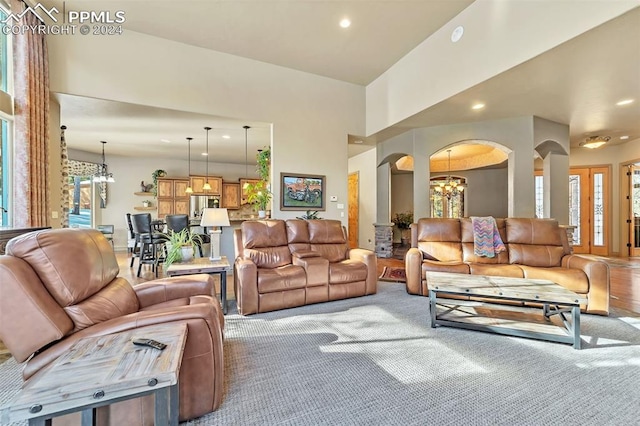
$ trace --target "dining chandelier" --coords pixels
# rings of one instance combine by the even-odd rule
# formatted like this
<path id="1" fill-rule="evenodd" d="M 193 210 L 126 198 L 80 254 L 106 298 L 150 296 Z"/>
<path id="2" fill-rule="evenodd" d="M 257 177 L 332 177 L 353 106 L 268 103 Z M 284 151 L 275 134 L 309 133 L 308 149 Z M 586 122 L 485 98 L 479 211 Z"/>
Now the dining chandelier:
<path id="1" fill-rule="evenodd" d="M 459 183 L 458 179 L 452 179 L 450 174 L 451 166 L 451 150 L 449 149 L 447 150 L 448 156 L 448 161 L 447 176 L 445 180 L 436 181 L 435 190 L 443 195 L 449 199 L 456 196 L 461 195 L 464 190 L 464 184 Z"/>
<path id="2" fill-rule="evenodd" d="M 111 183 L 115 182 L 115 179 L 113 178 L 113 174 L 107 171 L 107 165 L 105 161 L 105 149 L 106 141 L 101 141 L 102 145 L 102 164 L 98 166 L 99 168 L 98 172 L 93 176 L 93 182 L 100 183 L 106 182 Z"/>

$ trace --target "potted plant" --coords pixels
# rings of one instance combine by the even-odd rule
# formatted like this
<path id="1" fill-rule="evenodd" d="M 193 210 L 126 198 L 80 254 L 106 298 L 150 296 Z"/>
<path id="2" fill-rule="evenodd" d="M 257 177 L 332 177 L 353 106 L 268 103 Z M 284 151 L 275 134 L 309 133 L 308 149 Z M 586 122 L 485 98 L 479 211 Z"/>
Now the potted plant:
<path id="1" fill-rule="evenodd" d="M 392 218 L 392 222 L 400 229 L 401 233 L 401 240 L 403 245 L 407 245 L 410 238 L 410 227 L 413 222 L 413 214 L 410 210 L 405 212 L 395 213 Z"/>
<path id="2" fill-rule="evenodd" d="M 255 206 L 258 213 L 259 218 L 265 218 L 267 208 L 271 200 L 273 195 L 269 189 L 266 181 L 262 180 L 255 183 L 248 184 L 246 189 L 247 195 L 247 201 Z"/>
<path id="3" fill-rule="evenodd" d="M 141 203 L 144 205 L 142 206 L 146 208 L 151 206 L 151 201 L 147 200 L 145 200 Z"/>
<path id="4" fill-rule="evenodd" d="M 178 232 L 171 231 L 167 234 L 163 234 L 167 237 L 167 245 L 169 246 L 165 262 L 167 269 L 173 262 L 188 261 L 193 257 L 196 244 L 202 244 L 202 237 L 198 234 L 191 233 L 188 228 L 185 228 Z"/>
<path id="5" fill-rule="evenodd" d="M 164 177 L 167 175 L 166 171 L 165 171 L 161 169 L 157 169 L 152 173 L 153 183 L 153 187 L 151 191 L 155 197 L 156 195 L 157 197 L 157 182 L 158 178 Z"/>

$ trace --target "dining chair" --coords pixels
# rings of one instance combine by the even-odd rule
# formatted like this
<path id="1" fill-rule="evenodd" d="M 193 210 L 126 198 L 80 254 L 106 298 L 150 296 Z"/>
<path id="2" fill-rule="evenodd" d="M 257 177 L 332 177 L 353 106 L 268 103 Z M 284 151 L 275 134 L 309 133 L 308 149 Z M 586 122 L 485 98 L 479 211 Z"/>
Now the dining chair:
<path id="1" fill-rule="evenodd" d="M 164 262 L 165 256 L 165 243 L 168 239 L 163 233 L 155 232 L 152 228 L 152 222 L 150 213 L 132 214 L 131 217 L 133 230 L 140 245 L 139 252 L 137 277 L 141 276 L 140 275 L 142 264 L 151 264 L 157 278 L 160 263 Z M 133 256 L 131 266 L 133 266 Z"/>

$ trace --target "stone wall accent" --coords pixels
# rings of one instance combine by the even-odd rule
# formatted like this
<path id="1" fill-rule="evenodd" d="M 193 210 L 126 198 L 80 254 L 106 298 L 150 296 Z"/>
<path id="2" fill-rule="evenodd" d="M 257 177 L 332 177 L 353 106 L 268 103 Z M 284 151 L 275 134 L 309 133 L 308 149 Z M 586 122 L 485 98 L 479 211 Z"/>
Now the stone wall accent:
<path id="1" fill-rule="evenodd" d="M 375 231 L 375 253 L 377 257 L 382 258 L 391 258 L 393 254 L 393 223 L 374 223 Z"/>

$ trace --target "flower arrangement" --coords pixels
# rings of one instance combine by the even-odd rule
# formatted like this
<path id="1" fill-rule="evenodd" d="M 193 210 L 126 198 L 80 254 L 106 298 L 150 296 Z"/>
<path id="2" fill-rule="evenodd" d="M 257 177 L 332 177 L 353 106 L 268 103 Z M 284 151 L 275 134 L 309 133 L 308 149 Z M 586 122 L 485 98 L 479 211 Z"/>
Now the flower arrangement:
<path id="1" fill-rule="evenodd" d="M 409 211 L 404 212 L 395 213 L 391 221 L 400 229 L 409 229 L 413 221 L 413 213 Z"/>

